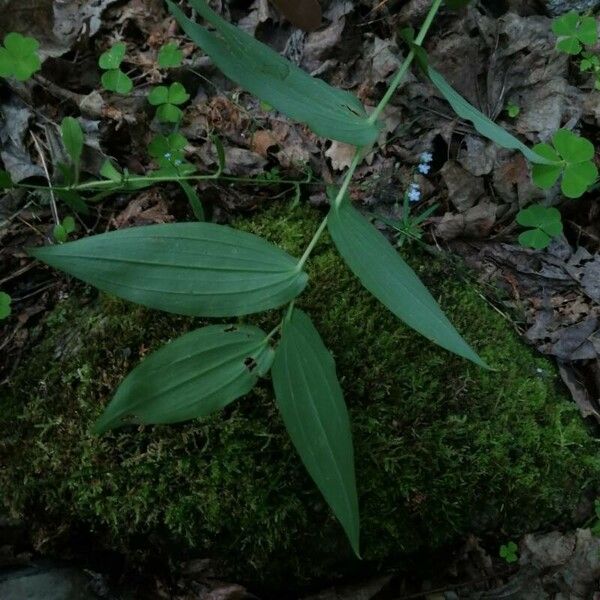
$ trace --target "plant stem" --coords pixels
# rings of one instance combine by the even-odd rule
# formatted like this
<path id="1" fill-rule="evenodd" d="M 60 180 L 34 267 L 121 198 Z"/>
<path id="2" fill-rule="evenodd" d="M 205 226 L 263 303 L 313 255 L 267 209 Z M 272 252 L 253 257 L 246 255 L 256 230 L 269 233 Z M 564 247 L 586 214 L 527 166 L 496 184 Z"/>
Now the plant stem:
<path id="1" fill-rule="evenodd" d="M 391 99 L 407 72 L 415 57 L 415 51 L 411 50 L 397 72 L 385 94 L 368 119 L 369 123 L 375 123 Z M 357 148 L 352 162 L 344 177 L 344 179 L 333 203 L 335 208 L 339 208 L 348 190 L 352 178 L 364 155 L 361 148 Z M 415 44 L 419 46 L 422 44 L 432 24 L 435 17 L 441 6 L 443 0 L 434 0 L 416 39 Z M 298 270 L 302 269 L 325 229 L 327 224 L 327 216 L 326 216 L 315 233 L 304 253 L 300 259 L 297 266 Z"/>
<path id="2" fill-rule="evenodd" d="M 394 77 L 387 91 L 367 121 L 371 123 L 375 123 L 384 109 L 387 105 L 398 88 L 415 57 L 415 51 L 411 50 Z M 434 0 L 430 9 L 415 41 L 415 45 L 421 46 L 425 38 L 442 3 L 442 0 Z"/>

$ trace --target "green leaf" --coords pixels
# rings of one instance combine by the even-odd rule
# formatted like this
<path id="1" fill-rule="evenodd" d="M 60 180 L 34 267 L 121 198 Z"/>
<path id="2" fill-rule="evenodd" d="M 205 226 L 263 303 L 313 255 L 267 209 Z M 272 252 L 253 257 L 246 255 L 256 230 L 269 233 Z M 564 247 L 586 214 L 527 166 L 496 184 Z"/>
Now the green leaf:
<path id="1" fill-rule="evenodd" d="M 534 229 L 532 230 L 528 230 L 523 232 L 519 235 L 518 240 L 521 246 L 528 247 L 535 249 L 544 249 L 551 243 L 551 237 L 543 231 L 539 229 Z"/>
<path id="2" fill-rule="evenodd" d="M 170 86 L 168 90 L 168 102 L 172 104 L 179 105 L 184 103 L 188 101 L 190 97 L 185 88 L 182 84 L 178 82 L 173 82 Z"/>
<path id="3" fill-rule="evenodd" d="M 168 103 L 177 105 L 185 103 L 189 99 L 189 95 L 182 84 L 175 82 L 170 87 L 162 86 L 157 86 L 151 90 L 148 96 L 148 101 L 151 105 L 158 106 Z"/>
<path id="4" fill-rule="evenodd" d="M 166 154 L 170 154 L 174 157 L 179 158 L 183 158 L 183 152 L 188 142 L 186 138 L 181 134 L 176 132 L 166 136 L 159 134 L 153 138 L 148 147 L 149 154 L 154 158 L 163 158 Z"/>
<path id="5" fill-rule="evenodd" d="M 100 170 L 100 175 L 106 179 L 108 179 L 116 183 L 121 183 L 123 178 L 123 174 L 116 168 L 110 160 L 105 160 Z"/>
<path id="6" fill-rule="evenodd" d="M 572 55 L 580 54 L 583 45 L 594 45 L 598 39 L 596 22 L 593 17 L 585 16 L 580 16 L 576 11 L 572 11 L 554 20 L 552 24 L 552 30 L 558 38 L 557 45 L 557 49 L 562 52 Z"/>
<path id="7" fill-rule="evenodd" d="M 449 103 L 455 112 L 460 118 L 470 121 L 480 134 L 506 149 L 517 150 L 522 153 L 524 157 L 534 164 L 551 164 L 551 161 L 535 152 L 503 128 L 495 123 L 473 106 L 457 92 L 456 92 L 439 72 L 428 64 L 422 65 L 431 81 Z"/>
<path id="8" fill-rule="evenodd" d="M 181 109 L 174 105 L 169 103 L 166 103 L 161 105 L 157 108 L 156 115 L 160 122 L 171 123 L 177 123 L 183 118 L 183 113 Z"/>
<path id="9" fill-rule="evenodd" d="M 272 376 L 277 405 L 292 441 L 305 466 L 344 529 L 355 553 L 359 556 L 359 513 L 354 468 L 354 458 L 350 423 L 341 388 L 336 376 L 334 361 L 308 316 L 296 308 L 289 319 L 284 320 L 280 344 L 276 350 L 272 370 Z"/>
<path id="10" fill-rule="evenodd" d="M 56 223 L 53 228 L 53 238 L 57 243 L 62 244 L 68 240 L 68 234 L 65 228 L 61 223 Z"/>
<path id="11" fill-rule="evenodd" d="M 63 219 L 62 224 L 67 234 L 73 233 L 76 229 L 76 225 L 73 217 L 72 216 L 68 216 Z"/>
<path id="12" fill-rule="evenodd" d="M 133 88 L 133 83 L 129 76 L 119 69 L 114 69 L 105 72 L 101 78 L 101 83 L 106 90 L 121 94 L 128 94 Z"/>
<path id="13" fill-rule="evenodd" d="M 554 225 L 553 224 L 561 221 L 561 215 L 558 209 L 537 204 L 521 210 L 517 215 L 516 219 L 518 224 L 528 227 L 543 228 Z"/>
<path id="14" fill-rule="evenodd" d="M 0 189 L 9 189 L 14 187 L 14 184 L 10 175 L 7 171 L 1 170 L 0 171 Z"/>
<path id="15" fill-rule="evenodd" d="M 11 32 L 6 35 L 4 39 L 4 47 L 0 48 L 0 76 L 5 77 L 13 77 L 19 81 L 27 81 L 33 74 L 41 69 L 41 61 L 38 54 L 39 44 L 37 40 L 31 37 L 27 37 L 15 32 Z"/>
<path id="16" fill-rule="evenodd" d="M 84 144 L 84 136 L 83 131 L 78 121 L 72 117 L 65 117 L 61 124 L 61 133 L 64 146 L 74 165 L 78 168 L 83 150 Z"/>
<path id="17" fill-rule="evenodd" d="M 147 99 L 150 104 L 154 106 L 158 106 L 167 102 L 169 98 L 169 89 L 165 86 L 160 85 L 153 88 L 148 95 Z"/>
<path id="18" fill-rule="evenodd" d="M 369 145 L 375 142 L 379 133 L 379 128 L 369 121 L 363 106 L 353 94 L 331 87 L 323 81 L 312 77 L 251 36 L 227 22 L 210 9 L 204 0 L 191 0 L 190 3 L 197 13 L 216 29 L 215 34 L 187 18 L 177 5 L 167 0 L 168 7 L 187 35 L 210 56 L 217 67 L 228 77 L 240 86 L 293 119 L 306 124 L 318 135 L 357 146 Z"/>
<path id="19" fill-rule="evenodd" d="M 524 246 L 539 249 L 547 247 L 553 237 L 560 235 L 563 230 L 560 211 L 553 207 L 546 207 L 540 204 L 536 204 L 524 209 L 520 210 L 516 218 L 517 223 L 523 226 L 534 228 L 520 234 L 519 239 L 519 243 Z"/>
<path id="20" fill-rule="evenodd" d="M 304 288 L 307 282 L 307 275 L 298 269 L 298 261 L 280 249 L 259 237 L 224 226 L 210 223 L 179 223 L 130 228 L 84 238 L 59 247 L 48 246 L 30 250 L 31 254 L 50 265 L 114 295 L 149 307 L 179 314 L 212 317 L 237 316 L 276 308 L 295 298 Z"/>
<path id="21" fill-rule="evenodd" d="M 167 344 L 143 360 L 122 382 L 111 402 L 93 428 L 96 434 L 131 423 L 152 424 L 167 424 L 206 416 L 248 393 L 256 383 L 270 368 L 274 354 L 263 331 L 255 327 L 214 325 L 192 331 Z"/>
<path id="22" fill-rule="evenodd" d="M 89 208 L 82 197 L 74 190 L 64 190 L 56 189 L 55 192 L 59 198 L 67 204 L 72 210 L 80 214 L 87 215 L 90 213 Z"/>
<path id="23" fill-rule="evenodd" d="M 506 111 L 509 117 L 512 118 L 516 118 L 520 114 L 521 110 L 519 106 L 512 102 L 508 102 L 506 107 Z"/>
<path id="24" fill-rule="evenodd" d="M 561 192 L 568 198 L 580 198 L 596 180 L 598 177 L 598 169 L 594 163 L 589 161 L 573 164 L 568 164 L 565 168 L 561 185 Z"/>
<path id="25" fill-rule="evenodd" d="M 591 161 L 594 157 L 595 151 L 594 146 L 590 141 L 575 134 L 571 130 L 561 129 L 554 134 L 552 141 L 557 153 L 568 162 L 577 163 L 587 161 Z"/>
<path id="26" fill-rule="evenodd" d="M 126 44 L 123 42 L 118 42 L 100 56 L 98 64 L 102 70 L 118 70 L 125 56 L 126 50 Z"/>
<path id="27" fill-rule="evenodd" d="M 11 306 L 12 298 L 8 294 L 4 292 L 0 292 L 0 320 L 8 318 L 11 314 Z"/>
<path id="28" fill-rule="evenodd" d="M 563 170 L 563 166 L 561 162 L 557 162 L 557 164 L 534 164 L 532 168 L 532 177 L 534 184 L 543 189 L 550 189 L 558 180 Z M 533 150 L 540 155 L 545 157 L 550 161 L 560 161 L 560 158 L 553 148 L 549 144 L 543 143 L 535 145 Z"/>
<path id="29" fill-rule="evenodd" d="M 552 139 L 553 147 L 548 144 L 539 144 L 534 148 L 538 153 L 549 158 L 561 160 L 558 164 L 553 166 L 534 165 L 532 173 L 534 183 L 543 189 L 548 189 L 553 186 L 562 173 L 563 176 L 561 187 L 562 193 L 568 198 L 577 198 L 584 194 L 587 190 L 596 180 L 598 176 L 598 170 L 593 161 L 595 150 L 593 144 L 588 140 L 579 136 L 568 130 L 562 129 L 556 132 Z"/>
<path id="30" fill-rule="evenodd" d="M 487 366 L 460 335 L 444 314 L 437 303 L 415 273 L 402 259 L 381 233 L 374 228 L 349 202 L 345 201 L 338 207 L 332 206 L 328 218 L 328 228 L 338 250 L 350 268 L 368 290 L 393 313 L 411 327 L 433 342 L 481 366 Z"/>
<path id="31" fill-rule="evenodd" d="M 177 67 L 182 64 L 183 57 L 183 53 L 174 42 L 170 42 L 161 47 L 158 54 L 158 63 L 160 67 L 165 68 Z"/>
<path id="32" fill-rule="evenodd" d="M 190 204 L 195 217 L 199 221 L 205 221 L 205 215 L 203 207 L 201 202 L 195 190 L 187 181 L 183 180 L 179 180 L 179 183 L 185 194 Z"/>

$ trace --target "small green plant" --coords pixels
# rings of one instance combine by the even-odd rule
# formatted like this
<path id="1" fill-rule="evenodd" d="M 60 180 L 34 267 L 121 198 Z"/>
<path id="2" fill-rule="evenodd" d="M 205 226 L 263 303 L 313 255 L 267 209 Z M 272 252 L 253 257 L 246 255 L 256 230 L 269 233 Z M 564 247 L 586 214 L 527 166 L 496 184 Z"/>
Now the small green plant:
<path id="1" fill-rule="evenodd" d="M 584 45 L 594 45 L 598 39 L 596 19 L 589 16 L 581 16 L 576 11 L 572 11 L 564 15 L 555 19 L 552 24 L 552 30 L 558 38 L 556 47 L 561 52 L 572 55 L 578 55 L 582 50 Z"/>
<path id="2" fill-rule="evenodd" d="M 179 47 L 174 42 L 170 42 L 161 47 L 158 54 L 157 61 L 160 68 L 173 68 L 181 65 L 183 58 L 183 53 Z"/>
<path id="3" fill-rule="evenodd" d="M 587 72 L 589 71 L 593 73 L 595 79 L 594 83 L 594 87 L 596 90 L 600 90 L 600 57 L 596 55 L 591 52 L 582 52 L 582 59 L 580 63 L 580 72 Z"/>
<path id="4" fill-rule="evenodd" d="M 561 188 L 563 194 L 568 198 L 577 198 L 584 194 L 587 190 L 598 178 L 598 169 L 593 161 L 595 154 L 594 145 L 588 140 L 575 134 L 569 130 L 561 129 L 555 133 L 552 139 L 552 145 L 545 143 L 536 145 L 533 150 L 555 164 L 534 164 L 532 173 L 534 182 L 542 189 L 550 189 L 562 175 Z"/>
<path id="5" fill-rule="evenodd" d="M 148 96 L 148 102 L 152 105 L 157 107 L 156 115 L 159 121 L 167 123 L 177 123 L 182 119 L 183 113 L 179 106 L 183 104 L 189 100 L 189 95 L 182 84 L 178 82 L 174 82 L 169 87 L 163 86 L 158 86 L 153 89 Z"/>
<path id="6" fill-rule="evenodd" d="M 12 299 L 10 295 L 4 292 L 0 292 L 0 320 L 3 320 L 7 318 L 11 315 L 11 305 Z"/>
<path id="7" fill-rule="evenodd" d="M 469 120 L 480 134 L 505 148 L 518 150 L 535 168 L 542 165 L 553 172 L 553 183 L 563 174 L 563 186 L 583 193 L 591 183 L 589 148 L 559 141 L 557 149 L 532 149 L 466 102 L 429 63 L 421 45 L 443 1 L 434 0 L 418 35 L 407 38 L 411 49 L 377 107 L 369 115 L 356 96 L 313 77 L 215 13 L 204 0 L 190 0 L 196 14 L 212 26 L 211 30 L 188 18 L 177 4 L 167 0 L 168 8 L 189 37 L 200 46 L 230 79 L 275 109 L 311 128 L 316 134 L 355 146 L 355 155 L 340 184 L 330 191 L 330 207 L 302 254 L 296 258 L 258 236 L 203 220 L 203 210 L 191 182 L 223 178 L 224 150 L 215 139 L 219 166 L 214 174 L 199 174 L 185 160 L 185 138 L 177 133 L 154 138 L 148 150 L 160 168 L 144 177 L 132 174 L 107 160 L 100 171 L 101 179 L 54 186 L 53 191 L 82 194 L 86 203 L 118 191 L 133 191 L 163 182 L 177 182 L 186 193 L 198 222 L 128 228 L 30 251 L 33 256 L 113 295 L 153 308 L 178 314 L 214 318 L 237 318 L 232 324 L 203 327 L 178 338 L 143 360 L 123 381 L 93 429 L 99 433 L 131 423 L 166 424 L 206 416 L 248 393 L 262 376 L 271 373 L 277 406 L 292 440 L 306 468 L 343 527 L 355 552 L 359 554 L 359 519 L 351 429 L 334 362 L 309 317 L 294 304 L 309 282 L 305 266 L 326 229 L 341 256 L 363 286 L 398 318 L 436 344 L 483 367 L 487 366 L 456 330 L 422 282 L 389 242 L 349 201 L 349 190 L 354 173 L 381 133 L 381 115 L 415 59 L 459 117 Z M 148 97 L 160 121 L 176 124 L 183 118 L 180 106 L 190 98 L 182 84 L 155 87 Z M 280 322 L 268 333 L 238 321 L 246 315 L 283 307 Z M 81 144 L 72 122 L 62 134 L 72 164 L 78 161 Z M 107 73 L 118 72 L 126 50 L 119 44 L 100 59 Z M 278 172 L 253 180 L 258 184 L 283 183 Z M 410 187 L 404 202 L 418 201 L 416 188 Z M 429 173 L 431 157 L 418 165 L 420 174 Z M 408 222 L 413 231 L 423 215 Z M 586 185 L 575 185 L 583 172 Z"/>
<path id="8" fill-rule="evenodd" d="M 72 234 L 76 229 L 75 221 L 72 216 L 67 216 L 59 223 L 54 226 L 53 231 L 53 236 L 56 242 L 60 244 L 65 243 L 68 239 L 70 234 Z"/>
<path id="9" fill-rule="evenodd" d="M 521 109 L 518 105 L 513 102 L 508 102 L 506 108 L 506 112 L 509 117 L 514 119 L 514 118 L 518 117 L 521 111 Z"/>
<path id="10" fill-rule="evenodd" d="M 101 82 L 104 88 L 109 91 L 121 94 L 129 94 L 133 88 L 133 83 L 129 76 L 120 69 L 126 53 L 126 45 L 123 41 L 115 44 L 108 50 L 101 55 L 98 62 L 99 66 L 104 72 L 101 78 Z"/>
<path id="11" fill-rule="evenodd" d="M 15 32 L 11 32 L 6 35 L 4 39 L 4 46 L 0 48 L 0 77 L 9 78 L 11 77 L 19 81 L 26 81 L 35 73 L 41 69 L 41 61 L 38 54 L 39 44 L 37 40 L 31 37 L 27 37 Z"/>
<path id="12" fill-rule="evenodd" d="M 520 234 L 519 239 L 520 244 L 526 247 L 537 249 L 542 249 L 547 247 L 552 239 L 562 233 L 563 228 L 560 211 L 553 207 L 547 207 L 537 204 L 521 210 L 517 215 L 517 223 L 529 229 Z"/>
<path id="13" fill-rule="evenodd" d="M 375 215 L 375 219 L 385 224 L 396 232 L 397 245 L 401 247 L 408 241 L 417 241 L 421 239 L 423 234 L 422 225 L 437 209 L 438 205 L 434 204 L 425 210 L 417 214 L 412 210 L 411 205 L 417 203 L 421 200 L 421 191 L 418 183 L 413 181 L 403 195 L 403 201 L 401 219 L 391 219 L 381 215 Z M 415 170 L 421 174 L 425 175 L 429 173 L 433 156 L 428 152 L 423 152 L 420 157 L 420 161 Z"/>
<path id="14" fill-rule="evenodd" d="M 510 540 L 507 544 L 501 545 L 499 552 L 500 557 L 502 557 L 506 562 L 510 564 L 518 561 L 518 547 L 516 543 Z"/>

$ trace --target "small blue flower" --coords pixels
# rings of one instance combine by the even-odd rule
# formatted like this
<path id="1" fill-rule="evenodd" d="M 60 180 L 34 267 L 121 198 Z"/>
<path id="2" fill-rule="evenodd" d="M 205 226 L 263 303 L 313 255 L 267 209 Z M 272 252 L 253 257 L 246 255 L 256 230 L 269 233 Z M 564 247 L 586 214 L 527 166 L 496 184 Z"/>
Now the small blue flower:
<path id="1" fill-rule="evenodd" d="M 182 161 L 179 159 L 178 159 L 174 161 L 174 163 L 177 167 L 178 166 L 182 164 Z"/>
<path id="2" fill-rule="evenodd" d="M 418 202 L 421 198 L 421 193 L 417 184 L 412 184 L 408 193 L 408 198 L 410 202 Z"/>
<path id="3" fill-rule="evenodd" d="M 429 164 L 423 163 L 418 165 L 418 170 L 420 173 L 425 175 L 429 173 L 431 169 L 431 167 Z"/>
<path id="4" fill-rule="evenodd" d="M 421 154 L 420 159 L 422 163 L 427 163 L 425 164 L 431 163 L 433 159 L 433 155 L 429 152 L 425 152 Z"/>
<path id="5" fill-rule="evenodd" d="M 167 152 L 164 154 L 164 158 L 168 160 L 170 160 L 172 158 L 172 154 L 169 152 Z"/>

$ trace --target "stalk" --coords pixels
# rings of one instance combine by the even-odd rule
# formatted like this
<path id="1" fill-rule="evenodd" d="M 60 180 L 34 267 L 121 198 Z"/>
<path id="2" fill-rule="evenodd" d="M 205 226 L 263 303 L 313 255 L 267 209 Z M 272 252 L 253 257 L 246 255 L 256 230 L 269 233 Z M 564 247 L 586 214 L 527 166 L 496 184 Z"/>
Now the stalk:
<path id="1" fill-rule="evenodd" d="M 390 101 L 411 65 L 415 57 L 415 53 L 412 49 L 403 62 L 393 79 L 383 97 L 370 116 L 368 120 L 369 123 L 375 123 L 378 119 L 382 112 Z M 333 204 L 337 208 L 340 206 L 348 190 L 352 178 L 364 155 L 363 149 L 357 148 L 352 162 L 344 177 L 344 179 Z M 434 0 L 417 36 L 414 44 L 421 46 L 430 28 L 436 15 L 440 8 L 443 0 Z M 302 269 L 325 229 L 327 224 L 327 215 L 321 223 L 310 242 L 298 263 L 298 270 Z"/>

